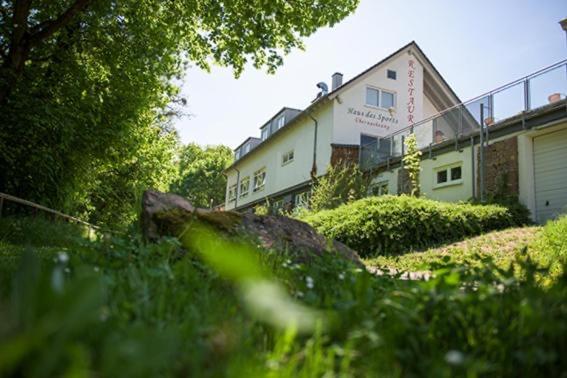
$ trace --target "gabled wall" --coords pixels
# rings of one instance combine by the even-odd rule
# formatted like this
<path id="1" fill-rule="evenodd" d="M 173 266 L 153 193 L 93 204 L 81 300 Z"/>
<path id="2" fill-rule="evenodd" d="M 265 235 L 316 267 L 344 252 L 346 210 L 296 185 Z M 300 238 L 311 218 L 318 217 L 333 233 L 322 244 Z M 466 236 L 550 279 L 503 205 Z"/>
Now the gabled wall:
<path id="1" fill-rule="evenodd" d="M 398 56 L 385 63 L 373 72 L 360 78 L 349 88 L 340 93 L 334 103 L 334 114 L 335 124 L 333 136 L 333 143 L 342 144 L 360 144 L 360 134 L 362 133 L 373 136 L 382 137 L 408 126 L 410 90 L 413 90 L 413 102 L 412 112 L 414 123 L 423 119 L 423 68 L 416 57 L 404 52 Z M 367 86 L 388 90 L 396 94 L 395 107 L 396 111 L 392 114 L 387 110 L 366 105 L 366 90 Z M 388 79 L 386 73 L 388 69 L 396 71 L 397 75 L 397 80 Z M 413 78 L 409 77 L 409 70 L 413 71 Z M 414 68 L 409 67 L 412 61 Z"/>

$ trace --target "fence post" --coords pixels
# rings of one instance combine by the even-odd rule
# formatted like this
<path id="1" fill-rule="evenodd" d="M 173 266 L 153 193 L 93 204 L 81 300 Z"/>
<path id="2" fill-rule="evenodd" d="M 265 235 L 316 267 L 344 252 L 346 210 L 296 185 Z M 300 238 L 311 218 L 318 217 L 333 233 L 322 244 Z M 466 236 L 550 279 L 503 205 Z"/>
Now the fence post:
<path id="1" fill-rule="evenodd" d="M 526 79 L 524 82 L 524 103 L 525 111 L 529 111 L 531 107 L 530 90 L 530 79 Z"/>
<path id="2" fill-rule="evenodd" d="M 480 140 L 479 153 L 480 157 L 479 172 L 479 179 L 480 183 L 479 187 L 480 195 L 480 200 L 483 204 L 485 200 L 484 182 L 485 176 L 484 178 L 485 173 L 484 138 L 484 105 L 482 102 L 480 105 Z"/>

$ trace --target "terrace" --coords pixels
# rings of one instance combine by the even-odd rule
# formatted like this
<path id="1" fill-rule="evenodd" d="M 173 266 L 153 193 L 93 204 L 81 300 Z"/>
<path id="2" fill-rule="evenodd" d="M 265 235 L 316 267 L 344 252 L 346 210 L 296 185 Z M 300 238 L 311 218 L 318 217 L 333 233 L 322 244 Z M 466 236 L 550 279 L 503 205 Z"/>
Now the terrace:
<path id="1" fill-rule="evenodd" d="M 442 144 L 447 144 L 452 140 L 458 147 L 459 141 L 480 134 L 482 143 L 483 137 L 488 135 L 489 129 L 508 120 L 558 102 L 566 98 L 567 88 L 567 59 L 550 66 L 495 89 L 482 95 L 447 109 L 429 118 L 423 120 L 370 143 L 361 145 L 360 164 L 362 170 L 370 170 L 389 163 L 400 158 L 404 155 L 404 140 L 410 133 L 415 133 L 419 149 L 424 150 L 429 150 Z"/>

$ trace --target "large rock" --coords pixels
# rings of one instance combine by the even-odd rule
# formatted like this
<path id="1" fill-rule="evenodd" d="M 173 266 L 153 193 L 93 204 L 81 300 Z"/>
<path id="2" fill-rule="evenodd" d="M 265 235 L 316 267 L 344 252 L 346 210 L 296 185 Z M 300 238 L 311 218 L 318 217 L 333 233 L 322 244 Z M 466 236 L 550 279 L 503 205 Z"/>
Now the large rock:
<path id="1" fill-rule="evenodd" d="M 144 193 L 142 201 L 142 228 L 145 239 L 149 241 L 155 241 L 164 236 L 178 236 L 183 232 L 191 232 L 191 222 L 199 221 L 209 225 L 223 235 L 230 237 L 243 237 L 265 248 L 287 253 L 295 262 L 311 262 L 315 256 L 321 256 L 330 250 L 362 267 L 363 265 L 357 253 L 345 245 L 337 241 L 329 241 L 315 231 L 312 227 L 305 223 L 294 219 L 282 216 L 262 216 L 249 213 L 239 213 L 231 211 L 212 211 L 193 207 L 191 203 L 179 195 L 149 190 Z"/>

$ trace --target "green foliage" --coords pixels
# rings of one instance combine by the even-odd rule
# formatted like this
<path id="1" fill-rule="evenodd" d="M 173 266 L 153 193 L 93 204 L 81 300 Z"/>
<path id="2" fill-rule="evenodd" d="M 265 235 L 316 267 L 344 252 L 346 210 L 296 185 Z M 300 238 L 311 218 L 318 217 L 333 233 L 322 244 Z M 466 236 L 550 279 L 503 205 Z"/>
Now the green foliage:
<path id="1" fill-rule="evenodd" d="M 301 46 L 301 40 L 323 26 L 337 23 L 354 10 L 358 0 L 312 0 L 300 2 L 217 1 L 195 0 L 175 2 L 126 0 L 118 2 L 77 0 L 73 1 L 21 0 L 0 1 L 0 180 L 0 190 L 70 213 L 88 217 L 91 221 L 124 224 L 132 221 L 141 191 L 150 187 L 166 189 L 176 176 L 172 159 L 176 151 L 177 138 L 171 127 L 171 118 L 181 112 L 178 105 L 187 102 L 179 97 L 179 88 L 175 87 L 189 63 L 207 69 L 213 64 L 232 66 L 237 76 L 250 61 L 255 67 L 265 67 L 271 72 L 282 63 L 282 56 Z"/>
<path id="2" fill-rule="evenodd" d="M 257 215 L 266 215 L 270 214 L 270 210 L 271 208 L 270 203 L 267 199 L 265 203 L 266 204 L 258 204 L 255 206 L 254 207 L 254 213 Z"/>
<path id="3" fill-rule="evenodd" d="M 521 225 L 529 225 L 533 223 L 530 216 L 530 212 L 528 208 L 520 202 L 517 196 L 506 194 L 497 194 L 495 195 L 489 195 L 485 203 L 498 205 L 506 207 L 512 215 L 516 224 Z M 470 203 L 481 204 L 480 200 L 474 200 Z"/>
<path id="4" fill-rule="evenodd" d="M 380 371 L 392 376 L 500 376 L 562 376 L 566 371 L 567 310 L 563 302 L 567 294 L 566 275 L 562 275 L 547 288 L 540 287 L 535 279 L 536 267 L 529 261 L 516 261 L 516 267 L 501 270 L 486 257 L 474 268 L 465 264 L 443 266 L 430 281 L 405 281 L 386 276 L 373 276 L 328 253 L 310 266 L 289 261 L 286 257 L 237 245 L 227 245 L 222 239 L 197 233 L 186 245 L 190 252 L 179 253 L 179 241 L 168 239 L 156 245 L 143 245 L 137 236 L 86 243 L 85 248 L 41 261 L 28 254 L 21 256 L 20 266 L 0 290 L 0 375 L 13 376 L 188 376 L 284 377 L 341 376 L 374 376 Z M 269 320 L 270 316 L 290 321 L 297 314 L 296 309 L 325 316 L 329 323 L 302 334 L 290 323 L 281 328 Z M 266 276 L 283 291 L 276 296 L 262 285 Z M 246 298 L 243 282 L 248 282 L 254 296 Z M 239 267 L 234 255 L 242 256 L 246 262 Z M 526 273 L 520 278 L 513 273 L 518 267 Z M 566 235 L 557 233 L 563 242 Z"/>
<path id="5" fill-rule="evenodd" d="M 322 211 L 308 216 L 303 219 L 324 235 L 342 242 L 359 252 L 363 256 L 370 256 L 378 254 L 392 254 L 404 252 L 454 240 L 492 230 L 501 229 L 515 225 L 513 217 L 506 208 L 493 205 L 454 204 L 405 196 L 388 196 L 370 197 L 345 205 L 333 210 Z"/>
<path id="6" fill-rule="evenodd" d="M 226 146 L 208 146 L 203 148 L 195 144 L 189 144 L 181 149 L 179 165 L 179 179 L 171 186 L 173 191 L 188 198 L 194 206 L 207 208 L 213 205 L 218 205 L 224 203 L 225 199 L 226 183 L 226 177 L 223 171 L 233 162 L 233 154 L 231 149 Z"/>
<path id="7" fill-rule="evenodd" d="M 553 280 L 567 273 L 564 269 L 567 265 L 567 217 L 565 215 L 556 220 L 548 222 L 544 227 L 540 236 L 530 246 L 529 253 L 532 258 L 540 264 L 550 268 L 551 272 L 549 279 Z"/>
<path id="8" fill-rule="evenodd" d="M 325 175 L 316 179 L 312 189 L 309 205 L 310 210 L 316 212 L 321 210 L 334 208 L 342 204 L 351 202 L 364 197 L 368 190 L 368 180 L 359 169 L 358 165 L 352 164 L 339 164 L 335 166 L 329 166 Z"/>
<path id="9" fill-rule="evenodd" d="M 410 133 L 405 140 L 405 153 L 403 157 L 404 170 L 406 170 L 411 184 L 411 196 L 419 196 L 420 190 L 419 177 L 421 157 L 421 152 L 418 147 L 417 143 L 417 139 L 415 133 Z"/>

